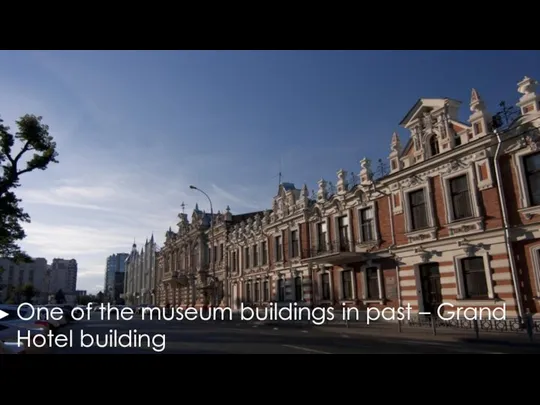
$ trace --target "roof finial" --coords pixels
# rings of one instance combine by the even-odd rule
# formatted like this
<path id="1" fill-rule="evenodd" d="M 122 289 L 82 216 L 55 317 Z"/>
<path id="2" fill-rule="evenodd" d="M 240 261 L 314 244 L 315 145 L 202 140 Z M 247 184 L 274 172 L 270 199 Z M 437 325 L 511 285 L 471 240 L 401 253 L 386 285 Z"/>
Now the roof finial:
<path id="1" fill-rule="evenodd" d="M 185 208 L 186 206 L 184 202 L 182 202 L 180 206 L 181 206 L 182 212 L 183 213 L 185 213 Z"/>

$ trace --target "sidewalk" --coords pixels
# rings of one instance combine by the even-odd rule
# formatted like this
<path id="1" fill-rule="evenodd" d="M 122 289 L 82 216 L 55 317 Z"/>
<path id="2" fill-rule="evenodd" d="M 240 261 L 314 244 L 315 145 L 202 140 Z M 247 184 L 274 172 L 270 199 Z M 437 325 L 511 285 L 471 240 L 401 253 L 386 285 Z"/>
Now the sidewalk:
<path id="1" fill-rule="evenodd" d="M 335 325 L 313 326 L 309 329 L 321 333 L 331 333 L 345 335 L 348 337 L 373 336 L 401 339 L 428 340 L 435 340 L 449 342 L 478 343 L 487 344 L 512 345 L 529 346 L 536 347 L 540 350 L 540 334 L 534 334 L 532 343 L 527 334 L 524 332 L 515 333 L 511 332 L 492 332 L 480 330 L 477 338 L 474 330 L 464 329 L 440 328 L 436 329 L 435 334 L 431 328 L 427 327 L 412 327 L 405 324 L 401 324 L 401 333 L 398 329 L 398 323 L 377 323 L 375 324 L 365 325 L 354 324 L 347 328 L 345 325 L 333 324 Z"/>

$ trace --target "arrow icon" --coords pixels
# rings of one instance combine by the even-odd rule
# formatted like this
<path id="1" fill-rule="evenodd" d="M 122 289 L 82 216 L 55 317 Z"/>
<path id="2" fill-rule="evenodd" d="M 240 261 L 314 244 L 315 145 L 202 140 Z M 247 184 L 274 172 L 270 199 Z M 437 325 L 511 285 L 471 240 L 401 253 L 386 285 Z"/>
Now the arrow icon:
<path id="1" fill-rule="evenodd" d="M 6 312 L 2 310 L 0 310 L 0 320 L 8 316 L 9 314 Z"/>

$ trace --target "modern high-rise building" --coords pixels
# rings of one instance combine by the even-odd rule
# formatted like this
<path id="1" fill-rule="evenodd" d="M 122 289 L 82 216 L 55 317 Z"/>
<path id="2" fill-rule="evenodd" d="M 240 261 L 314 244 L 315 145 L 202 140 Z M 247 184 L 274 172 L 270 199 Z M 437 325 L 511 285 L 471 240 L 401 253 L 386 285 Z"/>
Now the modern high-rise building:
<path id="1" fill-rule="evenodd" d="M 104 285 L 104 289 L 103 293 L 112 300 L 115 300 L 119 298 L 119 295 L 124 293 L 123 288 L 123 275 L 121 276 L 117 275 L 117 273 L 125 273 L 125 262 L 129 254 L 125 253 L 118 253 L 109 256 L 106 261 L 106 267 Z M 120 276 L 122 279 L 121 288 L 118 280 Z"/>

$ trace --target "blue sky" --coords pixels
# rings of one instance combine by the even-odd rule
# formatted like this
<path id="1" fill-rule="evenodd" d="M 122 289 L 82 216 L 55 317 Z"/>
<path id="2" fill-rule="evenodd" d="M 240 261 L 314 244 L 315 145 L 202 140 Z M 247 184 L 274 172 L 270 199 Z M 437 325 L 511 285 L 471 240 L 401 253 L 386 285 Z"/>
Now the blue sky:
<path id="1" fill-rule="evenodd" d="M 501 99 L 514 104 L 518 98 L 516 83 L 526 75 L 540 79 L 540 52 L 495 51 L 429 52 L 386 51 L 276 52 L 265 51 L 83 52 L 25 52 L 0 51 L 0 115 L 13 128 L 15 119 L 27 112 L 43 116 L 57 142 L 60 162 L 48 170 L 25 175 L 19 193 L 32 219 L 23 247 L 33 256 L 75 258 L 79 264 L 78 288 L 96 292 L 102 287 L 106 257 L 110 254 L 130 250 L 134 237 L 139 244 L 153 233 L 161 244 L 166 227 L 175 226 L 182 201 L 190 213 L 197 201 L 202 209 L 209 209 L 205 198 L 188 188 L 195 183 L 212 197 L 216 211 L 229 205 L 234 213 L 268 208 L 277 189 L 277 175 L 281 164 L 284 180 L 315 189 L 318 178 L 335 181 L 338 168 L 359 173 L 359 160 L 365 156 L 375 159 L 388 157 L 391 134 L 397 130 L 404 143 L 409 135 L 397 125 L 419 97 L 451 97 L 462 101 L 462 119 L 467 119 L 471 87 L 475 87 L 493 111 Z"/>

